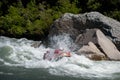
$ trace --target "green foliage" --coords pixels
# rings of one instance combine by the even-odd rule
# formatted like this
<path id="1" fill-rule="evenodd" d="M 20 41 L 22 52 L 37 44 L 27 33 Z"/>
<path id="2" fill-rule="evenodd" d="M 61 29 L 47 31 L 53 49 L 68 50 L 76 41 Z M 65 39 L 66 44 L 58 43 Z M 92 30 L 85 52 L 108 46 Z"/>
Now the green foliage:
<path id="1" fill-rule="evenodd" d="M 70 0 L 58 0 L 56 8 L 56 10 L 61 12 L 62 13 L 68 12 L 73 13 L 78 13 L 80 10 L 81 9 L 77 8 L 76 4 L 76 0 L 75 2 L 70 2 Z"/>
<path id="2" fill-rule="evenodd" d="M 6 33 L 9 33 L 15 37 L 20 37 L 21 35 L 21 38 L 24 34 L 27 35 L 37 35 L 41 36 L 45 34 L 45 30 L 48 30 L 49 28 L 49 27 L 53 21 L 51 17 L 51 13 L 52 13 L 50 9 L 45 9 L 45 5 L 41 4 L 38 5 L 40 6 L 35 5 L 35 3 L 31 1 L 27 6 L 27 8 L 26 8 L 11 6 L 10 7 L 8 10 L 9 13 L 4 16 L 3 15 L 0 19 L 0 28 L 5 30 Z"/>
<path id="3" fill-rule="evenodd" d="M 27 5 L 26 3 L 26 7 L 24 7 L 22 6 L 22 2 L 19 1 L 15 6 L 13 5 L 10 6 L 8 10 L 8 14 L 4 15 L 6 16 L 1 16 L 0 19 L 0 28 L 4 30 L 4 32 L 8 33 L 16 37 L 20 36 L 22 37 L 24 35 L 37 35 L 44 36 L 48 31 L 50 26 L 53 22 L 54 20 L 58 18 L 63 14 L 66 12 L 77 13 L 81 10 L 77 8 L 76 4 L 76 0 L 75 0 L 71 2 L 68 0 L 59 0 L 56 2 L 58 6 L 52 6 L 52 7 L 48 4 L 45 2 L 40 3 L 36 5 L 36 0 L 30 0 L 30 1 Z"/>
<path id="4" fill-rule="evenodd" d="M 24 25 L 24 20 L 25 22 L 24 18 L 20 15 L 20 9 L 12 6 L 10 6 L 9 10 L 9 14 L 5 15 L 7 16 L 2 16 L 0 19 L 0 28 L 2 28 L 7 32 L 5 33 L 9 33 L 13 35 L 21 35 L 25 32 L 23 28 L 22 30 L 22 26 Z"/>
<path id="5" fill-rule="evenodd" d="M 101 4 L 96 0 L 88 0 L 87 4 L 88 8 L 89 9 L 96 10 L 100 8 L 101 6 Z"/>
<path id="6" fill-rule="evenodd" d="M 23 35 L 24 31 L 25 32 L 24 28 L 20 26 L 12 25 L 12 26 L 9 30 L 8 28 L 8 32 L 14 36 L 17 36 L 15 37 Z"/>

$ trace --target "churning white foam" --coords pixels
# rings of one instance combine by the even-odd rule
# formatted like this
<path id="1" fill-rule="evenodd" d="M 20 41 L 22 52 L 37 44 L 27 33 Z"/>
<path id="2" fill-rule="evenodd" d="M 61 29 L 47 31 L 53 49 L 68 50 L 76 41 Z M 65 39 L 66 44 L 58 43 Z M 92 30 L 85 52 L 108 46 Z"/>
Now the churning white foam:
<path id="1" fill-rule="evenodd" d="M 43 45 L 37 48 L 31 47 L 31 45 L 36 41 L 29 40 L 22 38 L 24 39 L 18 39 L 3 37 L 1 35 L 0 40 L 0 49 L 3 48 L 7 49 L 9 51 L 5 52 L 8 54 L 1 54 L 5 56 L 0 57 L 0 62 L 2 62 L 5 64 L 3 65 L 14 66 L 22 66 L 26 68 L 45 68 L 50 73 L 54 75 L 64 75 L 76 77 L 84 76 L 89 77 L 111 77 L 111 75 L 116 73 L 120 73 L 120 62 L 110 61 L 92 61 L 87 58 L 86 57 L 75 54 L 71 48 L 74 48 L 75 46 L 75 45 L 72 40 L 68 35 L 64 36 L 60 35 L 61 36 L 56 36 L 51 39 L 51 43 L 52 47 L 47 47 L 47 48 Z M 72 55 L 72 57 L 65 57 L 60 60 L 56 62 L 52 62 L 45 60 L 43 60 L 43 56 L 46 51 L 50 49 L 57 48 L 59 48 L 62 47 L 66 50 L 71 51 Z M 0 50 L 0 54 L 5 51 Z"/>

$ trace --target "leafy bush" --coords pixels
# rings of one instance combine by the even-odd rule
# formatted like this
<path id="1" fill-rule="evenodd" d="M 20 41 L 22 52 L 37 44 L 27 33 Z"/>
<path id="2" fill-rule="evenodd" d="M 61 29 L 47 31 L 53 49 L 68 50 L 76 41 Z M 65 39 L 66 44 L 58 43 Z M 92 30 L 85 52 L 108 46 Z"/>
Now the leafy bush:
<path id="1" fill-rule="evenodd" d="M 4 15 L 6 16 L 1 16 L 0 19 L 0 29 L 4 30 L 4 32 L 9 33 L 14 37 L 18 37 L 19 35 L 19 37 L 25 35 L 33 36 L 34 35 L 45 36 L 48 31 L 50 26 L 53 22 L 55 19 L 59 18 L 62 14 L 66 12 L 77 13 L 80 11 L 76 6 L 76 3 L 72 2 L 71 2 L 68 0 L 58 0 L 57 3 L 58 6 L 54 6 L 51 8 L 49 4 L 46 4 L 46 2 L 40 3 L 38 4 L 37 2 L 37 5 L 35 0 L 31 0 L 26 6 L 27 7 L 23 7 L 22 4 L 22 2 L 18 2 L 15 6 L 13 5 L 10 6 L 8 10 L 8 14 Z"/>

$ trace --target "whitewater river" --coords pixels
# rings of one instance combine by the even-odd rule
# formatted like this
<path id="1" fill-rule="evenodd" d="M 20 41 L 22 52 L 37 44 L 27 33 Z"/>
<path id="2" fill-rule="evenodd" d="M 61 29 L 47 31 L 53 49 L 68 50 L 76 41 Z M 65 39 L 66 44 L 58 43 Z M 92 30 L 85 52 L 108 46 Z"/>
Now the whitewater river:
<path id="1" fill-rule="evenodd" d="M 36 42 L 35 41 L 24 39 L 26 38 L 19 39 L 3 37 L 4 36 L 0 36 L 0 80 L 120 80 L 120 62 L 118 61 L 92 61 L 83 56 L 76 55 L 73 50 L 72 47 L 76 47 L 75 46 L 71 39 L 67 36 L 60 36 L 52 38 L 50 43 L 50 47 L 45 47 L 47 46 L 42 45 L 38 48 L 31 47 L 32 44 Z M 71 51 L 72 55 L 72 57 L 66 58 L 68 57 L 63 58 L 60 60 L 56 62 L 52 62 L 45 60 L 43 60 L 43 56 L 46 51 L 54 48 L 58 48 L 61 47 L 68 51 Z"/>

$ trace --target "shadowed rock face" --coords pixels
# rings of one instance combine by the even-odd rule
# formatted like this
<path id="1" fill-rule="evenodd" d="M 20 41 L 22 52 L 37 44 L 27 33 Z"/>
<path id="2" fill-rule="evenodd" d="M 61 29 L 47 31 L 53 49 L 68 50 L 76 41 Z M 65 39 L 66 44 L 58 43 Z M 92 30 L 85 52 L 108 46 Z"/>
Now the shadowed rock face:
<path id="1" fill-rule="evenodd" d="M 84 31 L 85 32 L 81 34 L 76 37 L 75 43 L 78 45 L 87 45 L 90 41 L 94 43 L 94 44 L 98 44 L 97 38 L 96 35 L 96 30 L 98 29 L 87 29 Z"/>
<path id="2" fill-rule="evenodd" d="M 77 40 L 75 39 L 81 35 L 79 34 L 83 34 L 86 30 L 86 29 L 90 29 L 97 28 L 99 29 L 107 36 L 116 44 L 118 48 L 120 47 L 118 43 L 120 43 L 120 22 L 117 21 L 113 19 L 103 15 L 98 12 L 92 12 L 88 13 L 80 14 L 73 15 L 75 14 L 67 13 L 65 14 L 54 22 L 51 27 L 49 34 L 49 37 L 56 35 L 62 34 L 65 33 L 71 34 L 69 35 L 75 40 Z M 85 44 L 83 43 L 81 44 L 83 45 Z M 80 44 L 82 43 L 78 43 Z"/>

